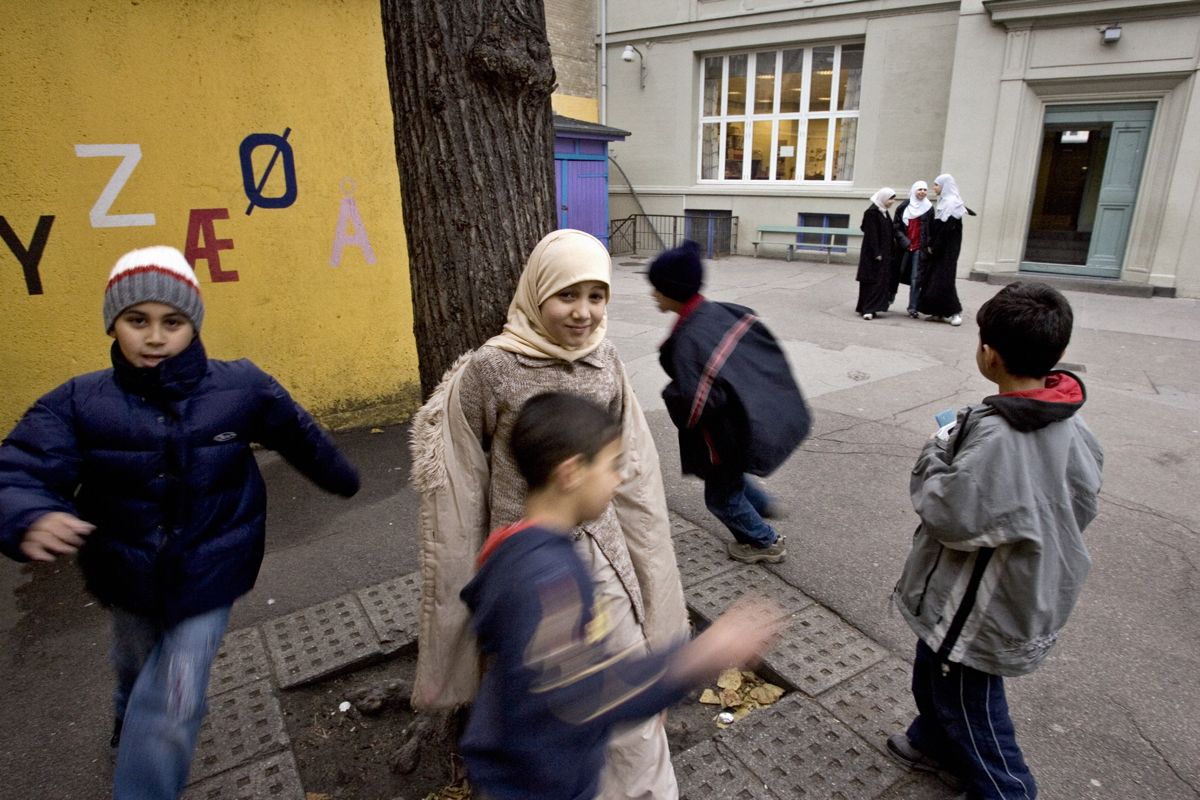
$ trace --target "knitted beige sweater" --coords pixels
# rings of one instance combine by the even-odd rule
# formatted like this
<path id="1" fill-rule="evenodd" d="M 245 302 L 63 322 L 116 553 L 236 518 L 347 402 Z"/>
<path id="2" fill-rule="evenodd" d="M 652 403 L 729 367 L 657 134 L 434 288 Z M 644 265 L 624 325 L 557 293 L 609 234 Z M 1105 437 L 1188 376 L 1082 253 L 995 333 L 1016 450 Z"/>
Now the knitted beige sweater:
<path id="1" fill-rule="evenodd" d="M 592 399 L 623 420 L 624 480 L 617 496 L 601 517 L 580 527 L 576 536 L 588 535 L 612 566 L 630 600 L 636 619 L 652 643 L 665 644 L 687 633 L 687 614 L 672 545 L 659 464 L 652 439 L 614 346 L 606 341 L 589 354 L 574 361 L 528 357 L 486 345 L 459 360 L 412 422 L 413 482 L 421 493 L 422 581 L 421 635 L 413 700 L 418 708 L 448 708 L 470 701 L 479 677 L 468 613 L 457 594 L 473 573 L 474 558 L 488 531 L 520 519 L 527 489 L 506 444 L 519 409 L 529 397 L 547 391 L 569 391 Z"/>
<path id="2" fill-rule="evenodd" d="M 608 409 L 615 418 L 620 418 L 622 411 L 623 368 L 614 345 L 606 340 L 595 351 L 573 362 L 529 357 L 486 346 L 476 351 L 465 369 L 460 387 L 460 404 L 467 422 L 482 445 L 490 464 L 489 529 L 493 530 L 516 521 L 523 516 L 526 487 L 507 445 L 519 410 L 530 397 L 549 391 L 567 392 L 585 397 Z M 590 535 L 613 566 L 633 605 L 638 623 L 645 621 L 642 596 L 629 554 L 611 503 L 601 517 L 578 528 L 575 536 Z"/>

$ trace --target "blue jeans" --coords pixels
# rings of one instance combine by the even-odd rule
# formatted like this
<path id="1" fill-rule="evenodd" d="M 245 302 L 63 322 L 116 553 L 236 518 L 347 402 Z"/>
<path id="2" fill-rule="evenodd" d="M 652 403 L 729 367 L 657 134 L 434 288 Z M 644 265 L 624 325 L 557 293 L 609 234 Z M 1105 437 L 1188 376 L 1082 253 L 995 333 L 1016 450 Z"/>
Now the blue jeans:
<path id="1" fill-rule="evenodd" d="M 924 642 L 918 642 L 913 672 L 912 689 L 918 713 L 906 732 L 910 743 L 923 753 L 937 760 L 966 782 L 969 797 L 993 800 L 1035 800 L 1038 788 L 1018 746 L 1009 712 L 1002 678 L 959 664 L 942 661 Z"/>
<path id="2" fill-rule="evenodd" d="M 727 527 L 738 542 L 765 549 L 775 543 L 778 534 L 762 518 L 772 499 L 746 475 L 740 473 L 716 472 L 705 477 L 704 486 L 705 507 Z"/>
<path id="3" fill-rule="evenodd" d="M 910 286 L 907 311 L 916 313 L 920 295 L 920 287 L 924 257 L 920 250 L 905 253 L 903 260 L 911 263 Z M 902 262 L 902 272 L 904 267 Z"/>
<path id="4" fill-rule="evenodd" d="M 230 609 L 227 605 L 186 619 L 167 629 L 151 620 L 120 609 L 113 608 L 113 641 L 111 655 L 118 682 L 113 696 L 115 718 L 124 720 L 114 777 L 113 800 L 175 800 L 183 790 L 206 709 L 205 700 L 210 668 L 227 627 Z"/>

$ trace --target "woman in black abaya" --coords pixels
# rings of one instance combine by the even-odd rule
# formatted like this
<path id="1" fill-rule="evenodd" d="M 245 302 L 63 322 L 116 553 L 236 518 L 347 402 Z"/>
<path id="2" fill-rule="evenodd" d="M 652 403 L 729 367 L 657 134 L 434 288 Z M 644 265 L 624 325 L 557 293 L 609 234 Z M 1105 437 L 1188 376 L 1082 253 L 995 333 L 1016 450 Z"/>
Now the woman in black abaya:
<path id="1" fill-rule="evenodd" d="M 856 279 L 859 283 L 858 301 L 855 310 L 866 320 L 872 320 L 876 314 L 886 311 L 890 304 L 892 255 L 895 245 L 894 229 L 887 210 L 895 200 L 895 192 L 889 187 L 882 187 L 871 197 L 871 205 L 864 213 L 860 228 L 864 233 Z"/>
<path id="2" fill-rule="evenodd" d="M 962 324 L 962 308 L 956 288 L 957 263 L 962 241 L 962 219 L 966 214 L 975 215 L 965 205 L 959 193 L 958 185 L 951 174 L 942 174 L 935 179 L 934 190 L 939 193 L 934 215 L 930 225 L 928 258 L 924 266 L 917 311 L 929 315 L 929 319 L 957 326 Z"/>

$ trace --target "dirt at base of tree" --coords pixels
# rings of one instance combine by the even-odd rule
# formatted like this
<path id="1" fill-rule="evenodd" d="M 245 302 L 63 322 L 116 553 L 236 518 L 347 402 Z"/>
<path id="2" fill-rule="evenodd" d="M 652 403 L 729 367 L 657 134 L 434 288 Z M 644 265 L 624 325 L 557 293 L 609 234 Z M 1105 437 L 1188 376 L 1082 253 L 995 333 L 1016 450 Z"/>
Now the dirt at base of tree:
<path id="1" fill-rule="evenodd" d="M 451 761 L 458 730 L 452 723 L 436 715 L 416 714 L 410 709 L 408 692 L 415 669 L 415 650 L 404 651 L 384 662 L 311 685 L 281 692 L 280 699 L 304 788 L 310 798 L 336 800 L 419 800 L 446 787 L 451 780 L 453 765 Z M 699 689 L 668 712 L 667 725 L 672 754 L 678 754 L 718 732 L 713 717 L 718 709 L 698 703 Z M 352 704 L 346 712 L 338 709 L 344 701 Z"/>

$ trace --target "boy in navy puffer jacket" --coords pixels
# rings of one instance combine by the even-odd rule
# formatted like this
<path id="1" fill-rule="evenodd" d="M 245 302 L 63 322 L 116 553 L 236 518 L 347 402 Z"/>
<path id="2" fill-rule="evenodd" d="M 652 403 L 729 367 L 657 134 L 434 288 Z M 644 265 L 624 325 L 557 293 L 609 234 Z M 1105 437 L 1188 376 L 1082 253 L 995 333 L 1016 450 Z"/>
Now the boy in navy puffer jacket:
<path id="1" fill-rule="evenodd" d="M 88 589 L 113 612 L 114 718 L 113 746 L 118 746 L 113 798 L 176 798 L 183 789 L 203 716 L 209 670 L 225 630 L 232 602 L 253 587 L 263 556 L 266 506 L 265 487 L 250 446 L 253 441 L 275 450 L 323 489 L 348 497 L 358 491 L 358 474 L 303 408 L 272 378 L 248 361 L 209 361 L 198 336 L 205 310 L 195 275 L 181 253 L 171 247 L 150 247 L 125 254 L 112 270 L 103 301 L 104 328 L 113 337 L 112 368 L 76 377 L 39 399 L 0 446 L 0 551 L 17 560 L 51 561 L 77 551 Z"/>

